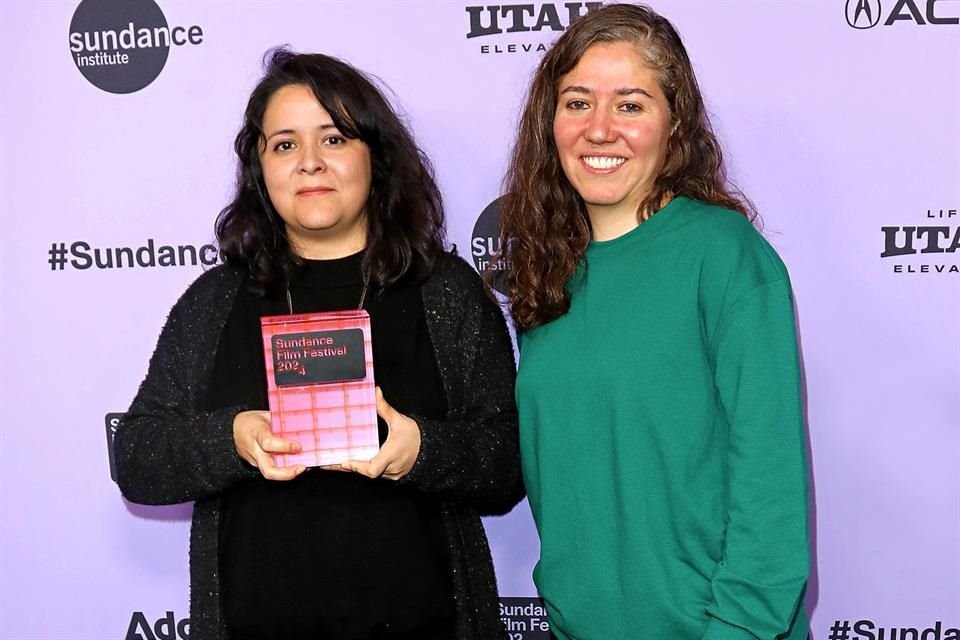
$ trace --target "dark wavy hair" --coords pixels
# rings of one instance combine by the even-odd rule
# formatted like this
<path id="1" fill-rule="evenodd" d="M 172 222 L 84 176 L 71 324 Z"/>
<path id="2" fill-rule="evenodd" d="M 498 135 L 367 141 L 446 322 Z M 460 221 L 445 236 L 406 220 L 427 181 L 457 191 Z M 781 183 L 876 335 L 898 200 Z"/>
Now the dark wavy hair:
<path id="1" fill-rule="evenodd" d="M 521 118 L 518 135 L 504 181 L 505 191 L 501 206 L 500 252 L 502 271 L 488 270 L 484 277 L 490 287 L 494 279 L 502 277 L 509 297 L 510 311 L 517 328 L 522 331 L 541 325 L 567 312 L 571 303 L 567 287 L 590 242 L 591 232 L 585 204 L 563 173 L 552 133 L 561 78 L 574 69 L 588 48 L 595 44 L 624 42 L 633 44 L 645 63 L 655 72 L 670 108 L 673 130 L 667 144 L 664 166 L 655 180 L 650 194 L 642 201 L 637 212 L 639 222 L 646 220 L 673 196 L 684 195 L 740 212 L 752 220 L 757 217 L 753 205 L 727 178 L 719 142 L 713 132 L 690 60 L 678 32 L 668 20 L 643 5 L 613 4 L 592 11 L 572 24 L 545 55 L 533 77 Z"/>
<path id="2" fill-rule="evenodd" d="M 375 83 L 363 73 L 343 61 L 321 54 L 300 54 L 278 47 L 264 55 L 264 74 L 250 96 L 234 147 L 238 160 L 236 190 L 232 202 L 221 211 L 214 226 L 222 257 L 227 263 L 247 269 L 256 288 L 264 292 L 284 287 L 301 259 L 292 251 L 282 220 L 268 197 L 259 155 L 265 141 L 262 121 L 270 98 L 280 89 L 292 85 L 308 86 L 342 135 L 363 141 L 369 148 L 372 168 L 372 181 L 367 203 L 367 241 L 363 267 L 373 289 L 382 289 L 408 275 L 425 276 L 431 271 L 444 247 L 444 212 L 432 165 Z"/>

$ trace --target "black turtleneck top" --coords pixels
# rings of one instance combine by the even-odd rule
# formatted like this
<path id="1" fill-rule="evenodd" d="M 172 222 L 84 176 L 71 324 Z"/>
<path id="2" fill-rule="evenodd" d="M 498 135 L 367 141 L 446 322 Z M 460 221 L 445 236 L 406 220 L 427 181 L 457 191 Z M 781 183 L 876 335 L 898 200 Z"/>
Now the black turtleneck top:
<path id="1" fill-rule="evenodd" d="M 236 484 L 223 494 L 219 566 L 223 588 L 223 612 L 232 640 L 262 640 L 308 638 L 312 640 L 437 639 L 453 637 L 454 613 L 445 539 L 437 500 L 385 479 L 372 480 L 352 473 L 311 469 L 292 481 L 249 480 Z M 375 379 L 388 402 L 403 414 L 442 419 L 446 410 L 446 400 L 426 322 L 418 283 L 400 283 L 379 294 L 368 292 L 364 306 L 371 316 Z M 210 409 L 241 405 L 267 410 L 266 380 L 259 317 L 289 313 L 285 294 L 260 296 L 241 286 L 221 337 L 207 399 Z M 335 260 L 309 261 L 293 276 L 290 287 L 294 313 L 357 308 L 362 288 L 361 253 Z M 387 431 L 381 420 L 381 442 Z"/>

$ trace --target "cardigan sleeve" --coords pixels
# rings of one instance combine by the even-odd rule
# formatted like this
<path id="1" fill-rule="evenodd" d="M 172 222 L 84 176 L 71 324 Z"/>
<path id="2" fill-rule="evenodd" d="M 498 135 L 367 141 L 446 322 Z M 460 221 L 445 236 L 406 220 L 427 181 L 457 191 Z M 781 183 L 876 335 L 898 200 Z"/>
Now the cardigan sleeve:
<path id="1" fill-rule="evenodd" d="M 215 319 L 226 313 L 219 305 L 230 305 L 226 296 L 218 296 L 217 283 L 226 275 L 212 270 L 192 285 L 171 310 L 150 361 L 147 373 L 129 409 L 121 420 L 114 441 L 118 484 L 123 495 L 130 501 L 145 504 L 172 504 L 199 499 L 221 491 L 239 479 L 256 476 L 255 470 L 244 463 L 235 450 L 232 431 L 233 417 L 246 408 L 240 406 L 211 411 L 200 410 L 200 396 L 204 388 L 203 380 L 216 349 L 219 332 Z"/>
<path id="2" fill-rule="evenodd" d="M 712 600 L 707 609 L 709 619 L 703 638 L 707 640 L 749 640 L 755 638 L 772 639 L 788 632 L 798 614 L 809 569 L 806 486 L 805 437 L 800 381 L 800 369 L 791 292 L 786 277 L 755 287 L 738 299 L 724 314 L 713 342 L 715 380 L 722 412 L 729 428 L 727 467 L 728 513 L 723 555 L 712 581 Z"/>
<path id="3" fill-rule="evenodd" d="M 433 313 L 431 336 L 448 392 L 448 414 L 444 420 L 425 419 L 413 416 L 421 430 L 421 449 L 411 472 L 402 481 L 423 491 L 442 493 L 446 498 L 470 503 L 483 514 L 499 514 L 507 512 L 521 500 L 524 494 L 519 455 L 518 422 L 514 393 L 516 371 L 512 345 L 502 312 L 487 296 L 478 275 L 460 259 L 447 258 L 442 296 L 436 305 L 425 304 L 429 324 Z"/>

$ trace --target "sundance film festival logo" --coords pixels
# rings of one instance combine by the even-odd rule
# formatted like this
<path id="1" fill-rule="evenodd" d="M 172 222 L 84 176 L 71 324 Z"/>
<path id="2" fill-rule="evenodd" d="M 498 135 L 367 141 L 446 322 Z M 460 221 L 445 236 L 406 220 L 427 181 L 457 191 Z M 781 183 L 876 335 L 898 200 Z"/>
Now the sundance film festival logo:
<path id="1" fill-rule="evenodd" d="M 541 599 L 533 597 L 500 597 L 499 612 L 500 619 L 506 631 L 506 640 L 550 640 L 550 627 L 547 617 L 547 611 Z"/>
<path id="2" fill-rule="evenodd" d="M 480 44 L 480 54 L 505 53 L 544 52 L 548 49 L 546 43 L 529 39 L 516 41 L 512 34 L 562 32 L 574 21 L 588 12 L 599 8 L 604 3 L 596 2 L 576 2 L 503 5 L 481 5 L 464 7 L 470 21 L 466 39 L 495 37 L 494 42 Z"/>
<path id="3" fill-rule="evenodd" d="M 203 31 L 199 25 L 170 27 L 163 12 L 154 0 L 82 0 L 75 11 L 70 27 L 69 44 L 71 54 L 77 67 L 87 80 L 97 87 L 110 93 L 125 94 L 139 91 L 155 80 L 165 66 L 171 46 L 198 45 L 203 42 Z"/>
<path id="4" fill-rule="evenodd" d="M 904 21 L 920 25 L 960 25 L 960 16 L 956 10 L 959 3 L 955 0 L 884 0 L 883 4 L 880 0 L 846 0 L 845 14 L 848 25 L 856 29 L 868 29 L 878 26 L 882 21 L 883 26 L 890 26 L 898 22 Z M 892 7 L 885 17 L 883 7 L 885 3 Z M 954 11 L 950 11 L 951 5 Z"/>
<path id="5" fill-rule="evenodd" d="M 957 209 L 928 209 L 923 224 L 900 226 L 881 226 L 883 237 L 883 250 L 880 255 L 881 259 L 894 259 L 893 272 L 911 274 L 960 274 L 960 267 L 957 263 L 957 253 L 960 247 L 960 218 Z"/>

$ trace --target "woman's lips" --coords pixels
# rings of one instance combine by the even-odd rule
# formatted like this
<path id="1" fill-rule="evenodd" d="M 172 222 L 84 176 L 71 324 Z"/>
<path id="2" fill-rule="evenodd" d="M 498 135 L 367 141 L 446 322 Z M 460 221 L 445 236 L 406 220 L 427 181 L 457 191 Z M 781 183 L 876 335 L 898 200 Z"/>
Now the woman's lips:
<path id="1" fill-rule="evenodd" d="M 307 188 L 296 191 L 298 196 L 319 196 L 327 194 L 333 191 L 331 188 L 318 187 L 312 188 Z"/>

